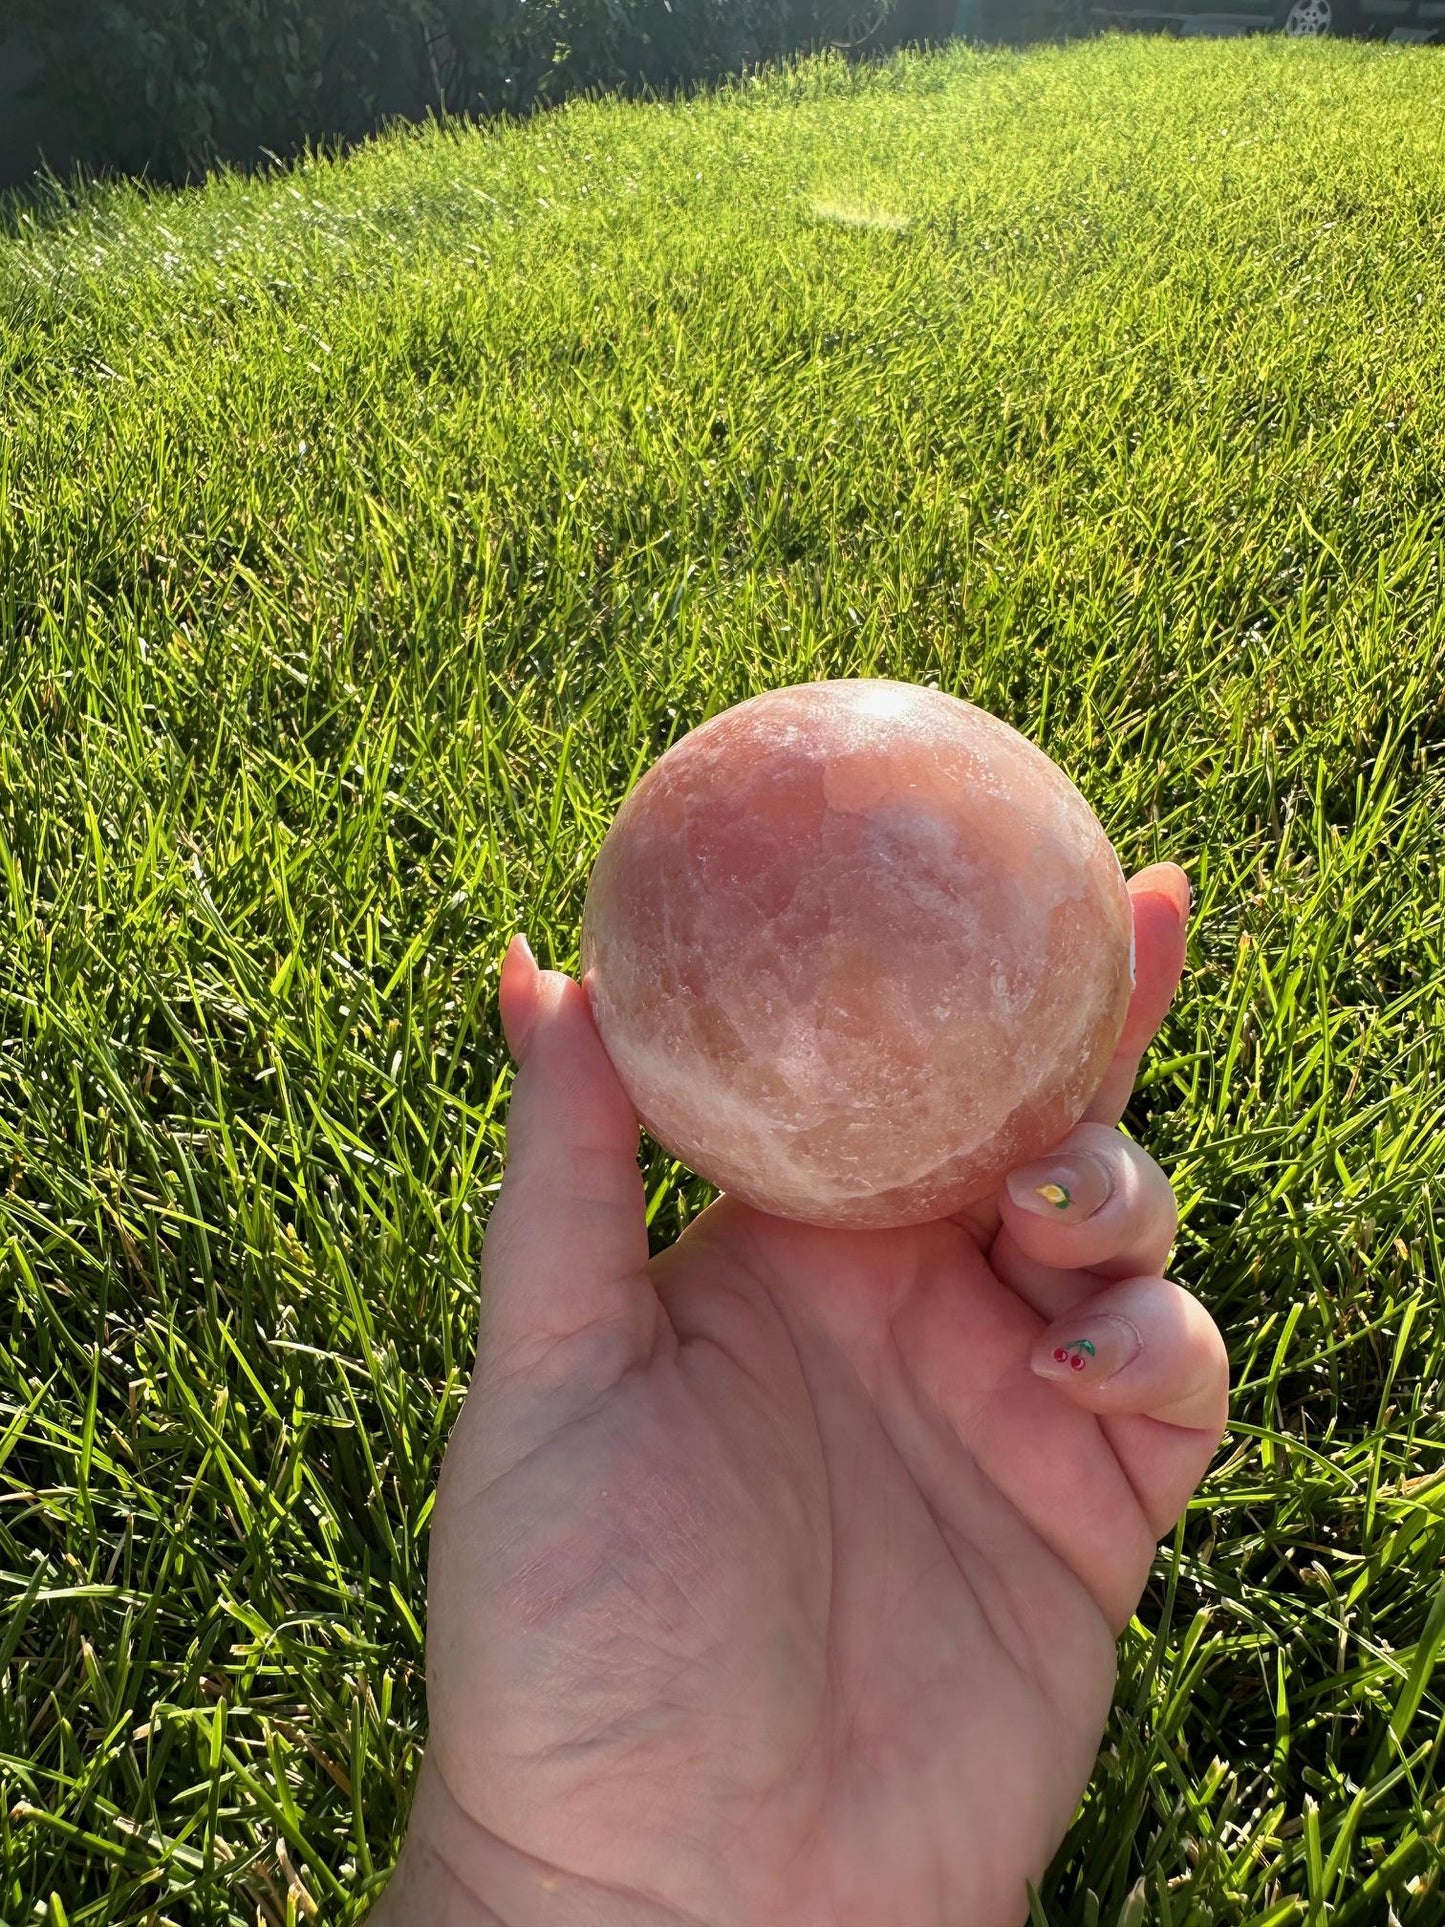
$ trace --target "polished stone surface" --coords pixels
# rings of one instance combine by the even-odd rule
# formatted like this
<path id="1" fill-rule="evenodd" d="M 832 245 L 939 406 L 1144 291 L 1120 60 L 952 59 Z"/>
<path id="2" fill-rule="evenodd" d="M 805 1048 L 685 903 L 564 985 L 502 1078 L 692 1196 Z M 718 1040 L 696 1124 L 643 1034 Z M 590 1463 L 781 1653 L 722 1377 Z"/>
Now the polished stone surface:
<path id="1" fill-rule="evenodd" d="M 620 809 L 592 873 L 583 919 L 582 966 L 595 1019 L 611 1060 L 648 1131 L 692 1170 L 762 1211 L 833 1226 L 882 1227 L 939 1218 L 995 1190 L 1006 1170 L 1051 1148 L 1085 1111 L 1120 1035 L 1132 984 L 1132 910 L 1120 864 L 1087 802 L 1045 753 L 989 713 L 935 690 L 882 680 L 811 683 L 769 692 L 722 713 L 678 741 L 642 779 Z"/>

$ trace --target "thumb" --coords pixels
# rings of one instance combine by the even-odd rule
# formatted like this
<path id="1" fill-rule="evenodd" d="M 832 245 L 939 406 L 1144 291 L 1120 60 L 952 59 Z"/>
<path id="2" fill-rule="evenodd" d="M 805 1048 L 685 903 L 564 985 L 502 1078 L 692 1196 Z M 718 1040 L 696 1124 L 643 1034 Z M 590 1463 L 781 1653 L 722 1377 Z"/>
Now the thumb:
<path id="1" fill-rule="evenodd" d="M 618 1373 L 650 1353 L 661 1308 L 645 1272 L 649 1256 L 643 1181 L 637 1159 L 639 1123 L 598 1036 L 584 988 L 568 975 L 539 969 L 525 938 L 517 936 L 504 959 L 499 993 L 503 1025 L 518 1068 L 508 1111 L 506 1170 L 483 1242 L 481 1347 L 495 1365 L 525 1371 L 553 1358 L 559 1375 L 569 1375 L 575 1364 L 568 1341 L 604 1331 L 619 1348 Z"/>

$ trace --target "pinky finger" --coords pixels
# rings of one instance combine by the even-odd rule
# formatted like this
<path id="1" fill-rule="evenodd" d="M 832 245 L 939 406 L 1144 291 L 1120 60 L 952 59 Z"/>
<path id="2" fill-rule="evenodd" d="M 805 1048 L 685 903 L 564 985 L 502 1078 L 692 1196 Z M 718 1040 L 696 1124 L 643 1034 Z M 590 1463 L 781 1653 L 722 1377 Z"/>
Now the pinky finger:
<path id="1" fill-rule="evenodd" d="M 1170 1425 L 1209 1433 L 1210 1453 L 1221 1438 L 1227 1421 L 1229 1373 L 1227 1352 L 1219 1330 L 1201 1302 L 1180 1286 L 1162 1277 L 1135 1276 L 1117 1282 L 1081 1302 L 1041 1333 L 1029 1362 L 1036 1375 L 1057 1382 L 1073 1402 L 1099 1416 L 1142 1414 Z"/>

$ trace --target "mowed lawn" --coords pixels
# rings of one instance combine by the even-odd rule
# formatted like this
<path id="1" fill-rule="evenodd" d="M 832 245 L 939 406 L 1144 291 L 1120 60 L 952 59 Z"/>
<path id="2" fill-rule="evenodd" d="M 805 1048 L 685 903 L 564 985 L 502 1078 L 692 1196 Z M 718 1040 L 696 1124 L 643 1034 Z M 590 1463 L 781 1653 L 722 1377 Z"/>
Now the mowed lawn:
<path id="1" fill-rule="evenodd" d="M 508 1070 L 494 1007 L 499 960 L 514 929 L 571 967 L 588 867 L 619 799 L 669 741 L 719 708 L 781 681 L 874 673 L 932 682 L 990 708 L 1042 743 L 1091 798 L 1128 867 L 1175 857 L 1196 886 L 1188 976 L 1127 1119 L 1175 1180 L 1184 1218 L 1173 1268 L 1226 1331 L 1237 1383 L 1232 1430 L 1123 1640 L 1116 1711 L 1090 1792 L 1037 1902 L 1036 1921 L 1080 1927 L 1381 1927 L 1445 1921 L 1445 1417 L 1440 1176 L 1445 1159 L 1445 51 L 1346 44 L 1112 39 L 1057 50 L 905 56 L 867 77 L 829 58 L 693 103 L 582 102 L 526 126 L 397 134 L 344 160 L 152 198 L 121 188 L 11 212 L 0 246 L 0 1910 L 5 1925 L 355 1922 L 393 1861 L 424 1731 L 425 1554 L 432 1489 L 471 1362 L 481 1235 L 500 1177 Z M 709 1194 L 652 1150 L 653 1232 L 667 1241 Z"/>

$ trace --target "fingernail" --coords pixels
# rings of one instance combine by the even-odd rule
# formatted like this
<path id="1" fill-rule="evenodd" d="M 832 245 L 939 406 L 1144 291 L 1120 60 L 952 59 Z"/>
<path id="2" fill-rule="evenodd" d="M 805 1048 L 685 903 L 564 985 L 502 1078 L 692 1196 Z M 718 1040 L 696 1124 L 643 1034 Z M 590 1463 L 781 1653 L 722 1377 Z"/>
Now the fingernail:
<path id="1" fill-rule="evenodd" d="M 526 935 L 518 931 L 509 946 L 503 961 L 499 991 L 510 1003 L 511 995 L 505 990 L 510 974 L 515 974 L 519 964 L 525 966 L 532 993 L 513 1029 L 508 1028 L 505 1012 L 503 1019 L 508 1045 L 514 1060 L 519 1066 L 525 1057 L 535 1025 L 537 1009 L 537 965 Z"/>
<path id="2" fill-rule="evenodd" d="M 1159 895 L 1171 903 L 1183 920 L 1188 921 L 1192 907 L 1192 883 L 1180 865 L 1170 862 L 1151 865 L 1134 879 L 1132 887 L 1138 895 Z"/>
<path id="3" fill-rule="evenodd" d="M 1052 1380 L 1076 1380 L 1101 1383 L 1111 1378 L 1143 1349 L 1140 1334 L 1132 1323 L 1112 1313 L 1085 1314 L 1076 1324 L 1062 1322 L 1050 1328 L 1037 1343 L 1031 1357 L 1031 1369 L 1037 1376 Z"/>
<path id="4" fill-rule="evenodd" d="M 1007 1174 L 1006 1183 L 1011 1200 L 1019 1208 L 1044 1217 L 1071 1224 L 1081 1223 L 1091 1217 L 1110 1197 L 1113 1185 L 1105 1165 L 1088 1153 L 1078 1152 L 1029 1164 Z"/>

